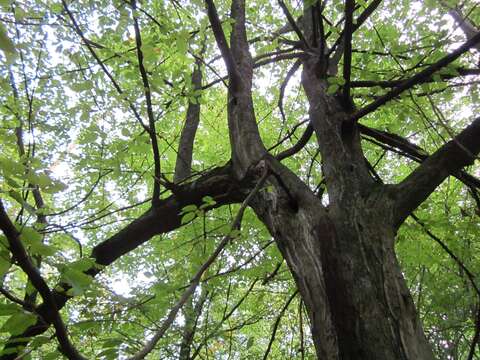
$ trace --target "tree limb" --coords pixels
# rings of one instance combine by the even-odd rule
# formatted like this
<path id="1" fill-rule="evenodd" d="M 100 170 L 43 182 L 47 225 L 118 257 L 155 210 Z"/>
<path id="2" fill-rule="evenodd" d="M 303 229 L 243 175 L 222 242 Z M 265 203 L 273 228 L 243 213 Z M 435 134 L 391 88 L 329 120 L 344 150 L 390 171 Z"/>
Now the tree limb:
<path id="1" fill-rule="evenodd" d="M 395 199 L 394 224 L 398 227 L 405 219 L 409 215 L 424 201 L 447 176 L 460 170 L 464 167 L 473 163 L 476 156 L 480 151 L 480 118 L 477 118 L 466 128 L 452 140 L 445 144 L 438 150 L 430 156 L 415 170 L 404 180 L 399 184 L 394 186 L 392 190 L 395 192 Z"/>
<path id="2" fill-rule="evenodd" d="M 160 192 L 160 185 L 159 180 L 161 177 L 161 169 L 159 148 L 157 138 L 155 126 L 155 117 L 153 111 L 151 92 L 148 76 L 143 61 L 144 58 L 142 50 L 142 41 L 141 34 L 137 18 L 134 14 L 136 9 L 136 0 L 132 0 L 131 3 L 134 25 L 136 48 L 138 62 L 138 66 L 141 76 L 146 103 L 148 122 L 149 120 L 149 135 L 153 152 L 154 164 L 154 179 L 152 201 L 152 206 L 157 206 L 159 202 Z"/>
<path id="3" fill-rule="evenodd" d="M 351 81 L 351 88 L 373 87 L 377 86 L 383 88 L 391 88 L 399 86 L 402 82 L 406 81 L 403 78 L 398 80 L 382 80 L 378 81 L 372 80 L 361 80 Z M 458 72 L 458 75 L 446 74 L 440 74 L 440 79 L 444 81 L 454 79 L 460 76 L 480 75 L 480 69 L 475 69 L 459 68 L 455 70 Z M 430 77 L 424 79 L 424 81 L 419 82 L 419 84 L 426 83 L 431 83 L 436 81 L 430 76 Z"/>
<path id="4" fill-rule="evenodd" d="M 310 49 L 310 45 L 309 44 L 305 38 L 302 32 L 298 26 L 283 0 L 278 0 L 278 2 L 283 12 L 287 19 L 290 26 L 297 35 L 300 40 L 303 44 L 305 48 L 306 49 Z"/>
<path id="5" fill-rule="evenodd" d="M 29 280 L 41 296 L 48 309 L 42 316 L 45 321 L 50 321 L 54 325 L 61 352 L 68 358 L 72 360 L 83 360 L 85 359 L 76 349 L 71 343 L 64 323 L 59 313 L 59 308 L 56 303 L 53 295 L 49 287 L 33 263 L 26 251 L 20 239 L 21 235 L 10 220 L 1 201 L 0 202 L 0 228 L 6 236 L 10 250 L 18 264 L 28 277 Z"/>
<path id="6" fill-rule="evenodd" d="M 229 85 L 235 88 L 241 84 L 241 78 L 233 56 L 228 44 L 221 26 L 221 23 L 215 6 L 213 0 L 205 0 L 208 15 L 210 22 L 216 41 L 221 53 L 225 63 L 229 77 L 230 81 Z"/>
<path id="7" fill-rule="evenodd" d="M 199 96 L 195 94 L 195 101 L 188 100 L 188 104 L 186 118 L 180 137 L 175 167 L 174 180 L 173 178 L 174 183 L 177 183 L 184 179 L 189 177 L 191 173 L 191 167 L 193 150 L 193 146 L 197 129 L 200 119 L 200 111 Z M 193 91 L 200 91 L 202 80 L 202 72 L 201 67 L 202 61 L 201 57 L 197 57 L 191 79 Z"/>
<path id="8" fill-rule="evenodd" d="M 345 0 L 345 24 L 343 34 L 344 32 L 344 49 L 343 72 L 343 77 L 345 81 L 343 88 L 343 99 L 345 104 L 351 104 L 350 91 L 351 70 L 352 50 L 352 37 L 354 29 L 353 22 L 353 14 L 355 6 L 355 0 Z"/>

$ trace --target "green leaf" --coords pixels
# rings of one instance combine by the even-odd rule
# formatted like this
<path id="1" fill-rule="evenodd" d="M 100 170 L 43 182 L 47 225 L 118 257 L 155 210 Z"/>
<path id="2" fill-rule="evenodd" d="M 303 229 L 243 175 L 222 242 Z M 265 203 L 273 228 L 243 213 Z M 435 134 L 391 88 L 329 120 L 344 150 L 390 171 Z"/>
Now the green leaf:
<path id="1" fill-rule="evenodd" d="M 35 255 L 39 255 L 47 257 L 55 254 L 57 250 L 56 248 L 50 245 L 44 244 L 40 242 L 35 243 L 31 244 L 30 249 L 31 253 Z"/>
<path id="2" fill-rule="evenodd" d="M 180 54 L 184 54 L 187 52 L 188 40 L 188 36 L 189 36 L 188 32 L 184 31 L 183 31 L 176 33 L 176 45 L 177 49 Z"/>
<path id="3" fill-rule="evenodd" d="M 1 22 L 0 24 L 0 49 L 6 54 L 13 55 L 16 53 L 15 46 L 8 36 L 5 28 L 3 24 Z"/>
<path id="4" fill-rule="evenodd" d="M 182 208 L 181 213 L 188 213 L 196 211 L 198 208 L 197 206 L 192 204 L 193 205 L 188 205 Z"/>
<path id="5" fill-rule="evenodd" d="M 3 325 L 0 330 L 0 332 L 9 332 L 13 336 L 18 335 L 22 333 L 30 326 L 35 324 L 38 318 L 33 314 L 22 312 L 23 313 L 18 313 L 11 316 Z"/>
<path id="6" fill-rule="evenodd" d="M 23 311 L 22 309 L 19 305 L 11 303 L 0 303 L 0 316 L 5 316 L 15 314 Z"/>
<path id="7" fill-rule="evenodd" d="M 202 201 L 206 204 L 211 205 L 215 205 L 216 203 L 216 201 L 210 196 L 206 196 L 202 198 Z"/>
<path id="8" fill-rule="evenodd" d="M 72 289 L 68 290 L 67 294 L 73 296 L 77 296 L 83 294 L 88 287 L 89 287 L 93 280 L 93 278 L 81 271 L 71 268 L 67 268 L 62 275 L 62 279 L 72 287 Z"/>
<path id="9" fill-rule="evenodd" d="M 181 224 L 185 224 L 190 222 L 191 221 L 196 217 L 196 213 L 194 212 L 189 212 L 184 215 L 183 215 L 181 220 Z"/>
<path id="10" fill-rule="evenodd" d="M 62 358 L 63 357 L 61 353 L 59 351 L 56 351 L 48 353 L 44 355 L 43 354 L 42 360 L 57 360 Z"/>
<path id="11" fill-rule="evenodd" d="M 42 235 L 32 227 L 27 227 L 26 225 L 21 231 L 21 239 L 26 245 L 31 246 L 32 244 L 39 243 L 42 241 Z"/>
<path id="12" fill-rule="evenodd" d="M 339 89 L 339 86 L 337 84 L 333 84 L 329 86 L 328 86 L 327 90 L 327 94 L 332 95 L 336 93 Z"/>
<path id="13" fill-rule="evenodd" d="M 51 338 L 47 336 L 36 336 L 32 341 L 31 346 L 34 348 L 36 348 L 40 346 L 48 343 L 51 342 Z"/>

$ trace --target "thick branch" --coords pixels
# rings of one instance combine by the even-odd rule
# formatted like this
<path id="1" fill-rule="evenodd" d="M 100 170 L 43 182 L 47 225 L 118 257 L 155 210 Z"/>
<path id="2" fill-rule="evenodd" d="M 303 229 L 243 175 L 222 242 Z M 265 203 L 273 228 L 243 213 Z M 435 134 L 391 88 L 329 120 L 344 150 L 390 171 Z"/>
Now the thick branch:
<path id="1" fill-rule="evenodd" d="M 444 1 L 439 1 L 444 7 L 448 8 L 448 13 L 455 21 L 464 33 L 468 40 L 470 39 L 478 33 L 478 29 L 476 27 L 468 18 L 464 16 L 460 8 L 456 7 L 453 8 L 448 6 Z M 480 45 L 476 45 L 475 48 L 480 51 Z"/>
<path id="2" fill-rule="evenodd" d="M 391 88 L 396 87 L 406 80 L 400 79 L 398 80 L 383 80 L 378 81 L 372 80 L 365 80 L 351 81 L 351 88 L 373 87 L 377 86 L 383 88 Z M 440 80 L 445 81 L 457 78 L 461 76 L 480 75 L 480 69 L 473 69 L 459 68 L 454 71 L 458 72 L 458 75 L 448 74 L 440 74 Z M 418 84 L 437 82 L 431 76 L 418 83 Z"/>
<path id="3" fill-rule="evenodd" d="M 455 138 L 444 145 L 427 159 L 414 171 L 404 180 L 393 188 L 396 204 L 394 222 L 396 226 L 399 226 L 411 212 L 417 208 L 436 188 L 447 176 L 460 170 L 465 166 L 473 164 L 475 157 L 480 151 L 480 118 L 477 118 Z"/>
<path id="4" fill-rule="evenodd" d="M 208 15 L 210 22 L 216 41 L 221 53 L 225 63 L 229 76 L 230 82 L 230 86 L 234 87 L 239 86 L 241 82 L 241 78 L 235 62 L 234 58 L 226 40 L 225 35 L 222 29 L 220 20 L 215 6 L 212 0 L 205 0 Z"/>
<path id="5" fill-rule="evenodd" d="M 396 149 L 400 150 L 401 154 L 417 162 L 422 162 L 430 156 L 425 151 L 425 150 L 410 142 L 406 139 L 398 135 L 375 129 L 359 124 L 359 129 L 362 134 L 377 140 L 380 144 L 382 146 L 388 150 L 392 150 Z M 462 170 L 460 170 L 451 174 L 470 188 L 476 188 L 480 189 L 480 180 Z"/>

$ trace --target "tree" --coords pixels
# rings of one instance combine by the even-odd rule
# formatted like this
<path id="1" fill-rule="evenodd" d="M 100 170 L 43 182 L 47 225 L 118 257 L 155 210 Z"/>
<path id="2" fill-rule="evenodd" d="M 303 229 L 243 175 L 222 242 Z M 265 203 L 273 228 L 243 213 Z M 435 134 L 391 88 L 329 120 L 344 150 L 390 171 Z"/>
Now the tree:
<path id="1" fill-rule="evenodd" d="M 480 39 L 476 24 L 480 16 L 475 2 L 389 1 L 313 1 L 297 2 L 193 1 L 189 2 L 81 1 L 7 3 L 3 4 L 0 43 L 3 52 L 2 95 L 0 225 L 2 292 L 0 307 L 4 345 L 1 359 L 66 357 L 70 359 L 101 358 L 263 358 L 374 359 L 475 359 L 480 351 L 480 293 L 474 274 L 480 272 L 478 221 L 480 210 L 478 167 L 473 166 L 480 150 L 477 55 Z M 121 281 L 129 283 L 128 292 L 119 295 Z"/>

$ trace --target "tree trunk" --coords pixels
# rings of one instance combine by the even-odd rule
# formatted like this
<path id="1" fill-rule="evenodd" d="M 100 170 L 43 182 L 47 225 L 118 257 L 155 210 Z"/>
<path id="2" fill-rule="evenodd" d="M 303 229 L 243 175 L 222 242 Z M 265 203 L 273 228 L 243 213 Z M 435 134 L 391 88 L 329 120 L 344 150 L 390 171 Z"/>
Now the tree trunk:
<path id="1" fill-rule="evenodd" d="M 433 355 L 425 337 L 412 300 L 394 253 L 394 227 L 388 223 L 389 202 L 385 195 L 363 199 L 359 198 L 350 207 L 336 210 L 332 207 L 323 210 L 319 199 L 308 195 L 308 189 L 303 189 L 299 210 L 290 207 L 291 200 L 279 191 L 264 192 L 253 205 L 257 214 L 265 223 L 275 240 L 292 273 L 309 313 L 312 335 L 319 359 L 433 359 Z"/>

